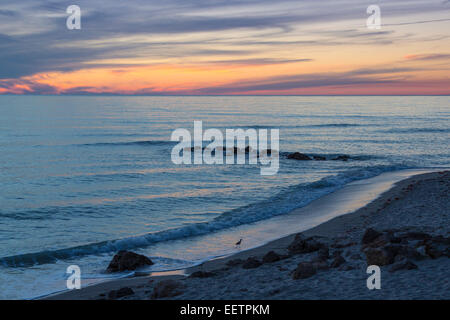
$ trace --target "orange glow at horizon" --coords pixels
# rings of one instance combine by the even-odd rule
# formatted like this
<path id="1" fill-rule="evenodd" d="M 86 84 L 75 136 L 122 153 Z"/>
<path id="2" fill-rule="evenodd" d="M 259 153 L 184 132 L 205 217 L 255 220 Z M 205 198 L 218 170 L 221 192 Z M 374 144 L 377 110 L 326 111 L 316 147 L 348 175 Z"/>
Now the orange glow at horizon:
<path id="1" fill-rule="evenodd" d="M 212 63 L 186 65 L 162 64 L 145 66 L 139 65 L 129 65 L 125 67 L 93 68 L 82 69 L 70 72 L 54 72 L 39 74 L 22 78 L 23 83 L 19 82 L 9 89 L 0 88 L 0 93 L 25 93 L 32 90 L 28 83 L 52 86 L 56 90 L 55 94 L 70 93 L 82 89 L 84 93 L 145 94 L 195 94 L 198 88 L 220 88 L 224 86 L 232 86 L 226 94 L 297 94 L 301 95 L 316 94 L 372 94 L 376 95 L 405 94 L 416 94 L 418 89 L 425 94 L 450 94 L 450 81 L 445 69 L 433 68 L 423 68 L 423 63 L 413 61 L 421 55 L 405 55 L 403 59 L 409 68 L 412 64 L 416 70 L 408 73 L 403 72 L 388 74 L 383 74 L 383 67 L 375 65 L 367 68 L 382 70 L 375 76 L 389 81 L 385 83 L 340 85 L 329 85 L 272 90 L 247 90 L 239 88 L 240 84 L 270 81 L 279 77 L 286 78 L 293 76 L 317 74 L 333 74 L 337 72 L 351 72 L 356 64 L 340 65 L 328 65 L 314 61 L 308 62 L 253 64 L 248 65 L 239 63 L 216 64 Z M 370 79 L 374 77 L 369 73 L 363 76 Z M 236 91 L 232 89 L 233 84 L 237 86 Z"/>

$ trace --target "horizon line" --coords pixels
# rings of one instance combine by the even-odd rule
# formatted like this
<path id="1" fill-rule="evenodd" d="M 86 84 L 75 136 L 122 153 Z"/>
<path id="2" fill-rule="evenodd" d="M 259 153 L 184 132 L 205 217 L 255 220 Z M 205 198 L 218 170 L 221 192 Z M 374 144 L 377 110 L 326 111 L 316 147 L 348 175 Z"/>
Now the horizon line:
<path id="1" fill-rule="evenodd" d="M 116 94 L 112 93 L 98 94 L 35 94 L 30 93 L 28 94 L 22 94 L 7 93 L 3 94 L 0 94 L 0 96 L 49 96 L 62 97 L 66 96 L 79 97 L 100 97 L 104 96 L 117 97 L 187 97 L 191 96 L 196 97 L 213 97 L 217 96 L 224 97 L 240 97 L 244 96 L 259 97 L 298 97 L 319 96 L 317 97 L 326 96 L 340 97 L 351 96 L 377 96 L 381 97 L 386 96 L 404 96 L 450 96 L 450 92 L 449 94 L 283 94 L 215 94 L 155 94 Z"/>

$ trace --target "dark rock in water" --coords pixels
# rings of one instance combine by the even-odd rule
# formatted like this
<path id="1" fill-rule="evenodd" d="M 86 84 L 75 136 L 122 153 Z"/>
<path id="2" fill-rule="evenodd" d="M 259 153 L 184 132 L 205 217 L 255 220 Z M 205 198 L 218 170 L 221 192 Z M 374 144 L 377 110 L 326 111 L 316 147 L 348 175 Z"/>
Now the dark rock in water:
<path id="1" fill-rule="evenodd" d="M 332 159 L 332 160 L 339 161 L 348 161 L 350 158 L 350 156 L 346 155 L 341 155 L 337 156 L 338 157 Z"/>
<path id="2" fill-rule="evenodd" d="M 124 250 L 120 251 L 114 256 L 107 269 L 107 272 L 113 272 L 130 271 L 135 270 L 140 267 L 154 264 L 150 259 L 145 256 L 128 251 Z"/>
<path id="3" fill-rule="evenodd" d="M 325 161 L 326 159 L 325 157 L 316 155 L 312 157 L 314 158 L 313 159 L 317 161 Z"/>
<path id="4" fill-rule="evenodd" d="M 395 272 L 401 270 L 409 270 L 418 269 L 418 266 L 414 264 L 414 263 L 407 259 L 403 259 L 403 260 L 397 262 L 393 264 L 391 268 L 388 270 L 391 272 Z"/>
<path id="5" fill-rule="evenodd" d="M 310 253 L 313 252 L 317 251 L 325 246 L 324 244 L 312 238 L 305 239 L 302 234 L 297 234 L 294 240 L 288 247 L 289 252 L 292 254 Z"/>
<path id="6" fill-rule="evenodd" d="M 365 232 L 362 239 L 362 244 L 368 244 L 372 242 L 376 239 L 382 235 L 383 234 L 371 228 L 368 228 Z"/>
<path id="7" fill-rule="evenodd" d="M 242 264 L 243 264 L 244 261 L 241 259 L 231 259 L 233 260 L 229 260 L 226 264 L 226 265 L 231 267 L 236 266 Z"/>
<path id="8" fill-rule="evenodd" d="M 159 282 L 158 282 L 154 288 L 151 297 L 153 299 L 165 298 L 174 297 L 178 295 L 182 294 L 182 290 L 185 286 L 183 284 L 177 281 L 173 280 L 163 280 Z"/>
<path id="9" fill-rule="evenodd" d="M 273 251 L 269 251 L 262 259 L 264 263 L 270 263 L 275 262 L 281 260 L 281 256 Z"/>
<path id="10" fill-rule="evenodd" d="M 250 257 L 243 263 L 242 268 L 247 269 L 252 269 L 257 268 L 263 264 L 260 261 L 253 257 Z"/>
<path id="11" fill-rule="evenodd" d="M 197 271 L 193 273 L 188 277 L 193 278 L 207 278 L 215 276 L 215 273 L 211 272 L 199 271 Z"/>
<path id="12" fill-rule="evenodd" d="M 294 271 L 292 277 L 294 280 L 301 279 L 305 279 L 310 277 L 316 274 L 317 272 L 312 263 L 308 262 L 301 262 Z"/>
<path id="13" fill-rule="evenodd" d="M 393 263 L 394 261 L 395 256 L 392 251 L 385 250 L 384 248 L 368 248 L 364 250 L 364 252 L 366 256 L 367 265 L 374 265 L 383 266 L 388 265 Z"/>
<path id="14" fill-rule="evenodd" d="M 308 156 L 304 154 L 297 152 L 294 153 L 290 154 L 286 157 L 289 159 L 300 160 L 311 160 L 313 159 Z"/>
<path id="15" fill-rule="evenodd" d="M 118 290 L 113 290 L 109 292 L 108 297 L 110 299 L 118 299 L 127 296 L 133 295 L 134 293 L 134 292 L 131 288 L 127 287 L 125 287 Z"/>
<path id="16" fill-rule="evenodd" d="M 332 267 L 330 268 L 336 268 L 340 266 L 346 262 L 346 261 L 341 255 L 337 255 L 339 256 L 336 256 L 330 266 Z"/>

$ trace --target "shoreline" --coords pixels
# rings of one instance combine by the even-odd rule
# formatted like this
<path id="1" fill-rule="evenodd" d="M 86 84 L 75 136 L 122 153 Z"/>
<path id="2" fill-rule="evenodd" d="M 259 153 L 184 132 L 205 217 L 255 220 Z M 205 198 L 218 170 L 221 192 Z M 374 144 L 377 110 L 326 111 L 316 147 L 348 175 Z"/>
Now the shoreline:
<path id="1" fill-rule="evenodd" d="M 324 237 L 328 239 L 334 239 L 345 238 L 348 234 L 360 232 L 369 226 L 373 215 L 385 209 L 396 202 L 401 202 L 409 197 L 404 191 L 408 186 L 419 184 L 425 181 L 437 179 L 443 176 L 447 179 L 450 171 L 441 171 L 416 175 L 400 181 L 366 205 L 353 212 L 337 216 L 301 233 L 306 237 Z M 131 288 L 135 294 L 124 297 L 124 299 L 148 299 L 158 283 L 167 281 L 186 282 L 181 291 L 185 291 L 203 279 L 196 279 L 182 275 L 183 271 L 154 274 L 144 276 L 107 281 L 74 291 L 68 291 L 57 293 L 36 299 L 53 299 L 57 300 L 74 299 L 106 299 L 112 290 L 117 290 L 123 287 Z M 279 255 L 289 255 L 287 248 L 294 240 L 296 233 L 294 233 L 269 242 L 263 245 L 223 257 L 207 261 L 199 265 L 183 270 L 187 275 L 196 272 L 204 275 L 207 281 L 216 277 L 205 276 L 211 273 L 217 273 L 229 278 L 228 272 L 232 269 L 239 268 L 240 273 L 247 271 L 239 266 L 230 267 L 229 261 L 239 259 L 244 260 L 252 257 L 260 261 L 269 251 L 274 251 Z M 192 299 L 217 298 L 211 292 L 211 296 L 206 289 L 204 293 L 196 295 L 188 292 L 173 296 L 173 298 Z M 221 299 L 238 299 L 240 298 L 223 292 Z M 243 297 L 250 298 L 265 298 L 258 296 L 252 297 L 242 291 Z M 288 298 L 296 298 L 295 294 Z M 284 268 L 278 264 L 277 268 Z M 170 295 L 165 298 L 172 298 Z"/>

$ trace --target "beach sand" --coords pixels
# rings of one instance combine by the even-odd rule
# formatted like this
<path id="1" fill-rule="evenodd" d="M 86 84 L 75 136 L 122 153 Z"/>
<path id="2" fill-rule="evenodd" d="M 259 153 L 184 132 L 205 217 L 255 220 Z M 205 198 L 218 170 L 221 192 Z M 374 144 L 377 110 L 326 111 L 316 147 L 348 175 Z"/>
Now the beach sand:
<path id="1" fill-rule="evenodd" d="M 229 257 L 212 260 L 185 271 L 189 275 L 193 274 L 200 277 L 178 275 L 146 276 L 116 280 L 54 295 L 44 298 L 57 300 L 74 299 L 88 300 L 105 299 L 239 299 L 450 299 L 450 260 L 448 256 L 448 239 L 450 231 L 450 211 L 449 207 L 450 171 L 417 175 L 400 182 L 366 206 L 354 212 L 334 218 L 302 233 L 302 238 L 296 242 L 312 248 L 310 253 L 294 253 L 287 248 L 295 240 L 295 234 L 276 240 L 257 248 L 240 252 Z M 381 290 L 369 290 L 366 283 L 368 262 L 366 253 L 388 265 L 381 266 Z M 244 265 L 254 267 L 247 270 L 242 262 L 252 257 L 261 262 L 266 254 L 273 250 L 282 260 L 257 264 L 251 261 Z M 363 245 L 362 238 L 369 228 L 383 234 L 370 243 Z M 307 269 L 299 268 L 296 274 L 302 278 L 292 279 L 299 263 L 306 262 Z M 329 249 L 329 258 L 324 257 L 325 248 Z M 316 243 L 320 245 L 321 250 L 315 250 Z"/>

